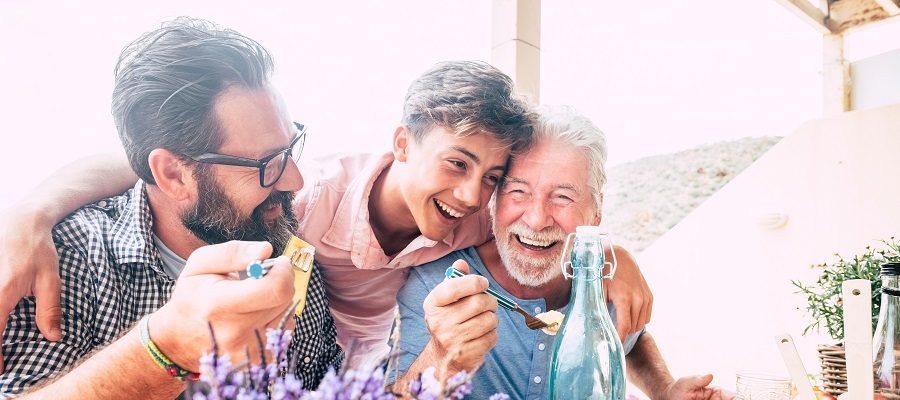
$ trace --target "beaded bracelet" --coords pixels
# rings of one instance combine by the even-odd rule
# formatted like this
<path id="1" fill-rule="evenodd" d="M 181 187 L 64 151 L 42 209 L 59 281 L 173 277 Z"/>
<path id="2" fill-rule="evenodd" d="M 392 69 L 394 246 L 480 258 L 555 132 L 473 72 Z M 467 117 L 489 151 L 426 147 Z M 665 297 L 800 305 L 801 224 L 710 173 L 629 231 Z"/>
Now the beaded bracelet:
<path id="1" fill-rule="evenodd" d="M 179 366 L 164 355 L 154 342 L 151 340 L 149 332 L 149 314 L 141 319 L 139 323 L 140 340 L 142 344 L 156 364 L 163 368 L 169 375 L 181 381 L 190 380 L 199 380 L 199 374 L 187 370 Z"/>

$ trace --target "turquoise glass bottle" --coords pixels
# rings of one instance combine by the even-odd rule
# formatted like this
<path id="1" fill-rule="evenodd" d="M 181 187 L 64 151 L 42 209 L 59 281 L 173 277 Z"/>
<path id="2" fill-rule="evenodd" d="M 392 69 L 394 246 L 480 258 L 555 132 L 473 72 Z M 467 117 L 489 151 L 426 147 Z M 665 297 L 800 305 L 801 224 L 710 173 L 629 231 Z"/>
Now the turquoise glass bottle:
<path id="1" fill-rule="evenodd" d="M 597 226 L 579 226 L 575 234 L 571 234 L 564 247 L 568 248 L 569 239 L 574 235 L 574 243 L 571 254 L 571 262 L 562 262 L 564 276 L 572 278 L 572 290 L 564 319 L 555 339 L 551 363 L 549 382 L 550 399 L 625 399 L 625 368 L 624 351 L 607 309 L 602 282 L 605 277 L 611 279 L 615 271 L 615 262 L 605 263 L 602 241 L 606 239 Z M 611 265 L 609 275 L 603 276 L 603 268 L 605 264 Z M 570 276 L 565 270 L 570 264 L 572 271 Z M 565 248 L 562 255 L 565 261 L 566 252 Z"/>

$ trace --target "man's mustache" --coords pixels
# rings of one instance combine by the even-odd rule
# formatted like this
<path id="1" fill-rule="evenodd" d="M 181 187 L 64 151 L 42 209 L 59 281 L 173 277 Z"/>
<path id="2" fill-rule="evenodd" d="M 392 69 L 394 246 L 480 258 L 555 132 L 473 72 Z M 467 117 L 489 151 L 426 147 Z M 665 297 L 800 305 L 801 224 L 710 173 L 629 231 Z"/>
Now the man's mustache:
<path id="1" fill-rule="evenodd" d="M 564 240 L 567 235 L 563 230 L 555 226 L 550 227 L 537 231 L 533 230 L 523 223 L 517 222 L 507 227 L 507 232 L 514 235 L 523 236 L 530 238 L 555 242 Z"/>
<path id="2" fill-rule="evenodd" d="M 290 206 L 291 203 L 294 197 L 294 192 L 274 192 L 269 196 L 255 209 L 260 212 L 264 209 L 270 206 L 277 204 L 284 206 Z"/>

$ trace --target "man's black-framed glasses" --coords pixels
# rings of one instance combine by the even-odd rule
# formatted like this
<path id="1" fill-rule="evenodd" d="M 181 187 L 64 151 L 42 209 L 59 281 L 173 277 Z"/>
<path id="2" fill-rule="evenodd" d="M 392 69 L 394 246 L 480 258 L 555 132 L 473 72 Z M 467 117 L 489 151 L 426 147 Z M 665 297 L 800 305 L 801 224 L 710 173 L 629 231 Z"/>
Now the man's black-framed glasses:
<path id="1" fill-rule="evenodd" d="M 295 160 L 299 157 L 304 147 L 306 132 L 306 128 L 304 124 L 293 122 L 297 133 L 290 143 L 288 147 L 266 156 L 260 159 L 253 159 L 242 157 L 208 152 L 197 156 L 185 156 L 194 161 L 201 163 L 237 166 L 252 167 L 258 168 L 260 185 L 264 188 L 272 186 L 279 180 L 286 168 L 287 164 L 292 158 Z"/>

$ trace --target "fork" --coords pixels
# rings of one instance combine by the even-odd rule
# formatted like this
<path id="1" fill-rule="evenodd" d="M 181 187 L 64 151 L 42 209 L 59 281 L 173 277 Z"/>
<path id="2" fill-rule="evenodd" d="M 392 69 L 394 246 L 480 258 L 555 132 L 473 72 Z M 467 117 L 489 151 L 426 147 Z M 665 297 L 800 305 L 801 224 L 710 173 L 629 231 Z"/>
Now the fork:
<path id="1" fill-rule="evenodd" d="M 516 312 L 522 315 L 528 328 L 533 330 L 551 327 L 558 324 L 558 323 L 549 324 L 533 316 L 518 305 L 513 301 L 489 287 L 489 288 L 484 292 L 496 298 L 499 305 L 508 310 Z M 446 278 L 457 278 L 465 276 L 464 273 L 453 267 L 449 267 L 445 274 Z"/>

